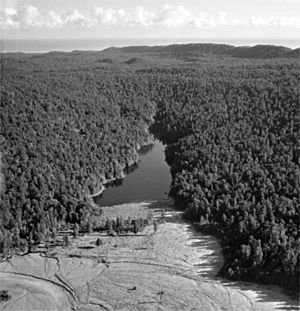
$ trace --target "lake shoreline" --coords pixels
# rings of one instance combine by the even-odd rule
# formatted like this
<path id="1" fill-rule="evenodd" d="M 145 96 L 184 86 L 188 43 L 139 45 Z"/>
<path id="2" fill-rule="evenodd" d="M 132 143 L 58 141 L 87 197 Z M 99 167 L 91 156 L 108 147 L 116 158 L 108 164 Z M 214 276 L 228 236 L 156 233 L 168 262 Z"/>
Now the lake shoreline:
<path id="1" fill-rule="evenodd" d="M 128 167 L 127 165 L 123 171 L 126 178 L 117 178 L 111 179 L 102 184 L 102 188 L 96 193 L 90 197 L 94 202 L 100 206 L 109 206 L 133 202 L 138 202 L 148 200 L 158 200 L 165 197 L 168 192 L 171 181 L 170 169 L 165 160 L 165 154 L 164 152 L 165 146 L 158 140 L 153 139 L 139 148 L 139 154 L 138 162 Z M 99 193 L 99 195 L 94 195 Z"/>
<path id="2" fill-rule="evenodd" d="M 136 149 L 134 150 L 133 155 L 136 159 L 132 161 L 127 161 L 123 167 L 121 165 L 121 172 L 119 172 L 120 176 L 107 179 L 103 176 L 100 190 L 97 191 L 92 194 L 89 195 L 89 198 L 93 199 L 94 198 L 101 195 L 106 189 L 105 185 L 107 185 L 113 182 L 120 180 L 122 180 L 127 176 L 126 171 L 135 165 L 137 165 L 140 161 L 140 156 L 139 152 L 142 148 L 153 144 L 157 140 L 151 135 L 147 141 L 141 145 L 137 145 Z"/>

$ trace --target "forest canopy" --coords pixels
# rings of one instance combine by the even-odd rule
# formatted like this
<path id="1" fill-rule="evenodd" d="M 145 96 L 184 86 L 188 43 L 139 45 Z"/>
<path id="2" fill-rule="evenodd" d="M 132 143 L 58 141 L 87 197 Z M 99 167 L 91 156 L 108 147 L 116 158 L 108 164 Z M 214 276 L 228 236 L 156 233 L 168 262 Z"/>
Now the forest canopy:
<path id="1" fill-rule="evenodd" d="M 3 54 L 0 116 L 1 127 L 2 179 L 0 229 L 0 251 L 4 257 L 17 248 L 25 250 L 31 245 L 56 235 L 57 230 L 76 225 L 85 226 L 90 216 L 89 195 L 100 190 L 104 180 L 121 177 L 125 168 L 137 161 L 137 148 L 152 141 L 150 131 L 168 145 L 166 155 L 172 174 L 171 194 L 177 205 L 186 211 L 186 216 L 203 227 L 211 227 L 222 236 L 225 264 L 221 272 L 226 276 L 237 279 L 252 279 L 279 284 L 298 289 L 300 236 L 299 231 L 300 179 L 299 78 L 294 60 L 274 59 L 255 60 L 213 57 L 183 58 L 162 58 L 146 55 L 119 55 L 91 52 L 32 54 Z"/>

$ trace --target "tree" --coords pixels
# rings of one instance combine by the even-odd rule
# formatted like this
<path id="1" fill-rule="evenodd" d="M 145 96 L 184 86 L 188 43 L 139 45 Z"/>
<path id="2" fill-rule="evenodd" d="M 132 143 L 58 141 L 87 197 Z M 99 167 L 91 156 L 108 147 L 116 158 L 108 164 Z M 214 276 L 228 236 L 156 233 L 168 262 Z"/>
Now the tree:
<path id="1" fill-rule="evenodd" d="M 74 238 L 76 239 L 78 237 L 79 231 L 79 227 L 78 223 L 75 223 L 73 233 Z"/>
<path id="2" fill-rule="evenodd" d="M 63 247 L 68 247 L 70 243 L 69 244 L 69 239 L 67 234 L 64 234 L 63 239 Z"/>
<path id="3" fill-rule="evenodd" d="M 158 228 L 158 224 L 156 220 L 153 221 L 154 232 L 156 233 Z"/>
<path id="4" fill-rule="evenodd" d="M 101 239 L 99 238 L 97 238 L 96 242 L 96 246 L 101 246 L 103 243 Z"/>
<path id="5" fill-rule="evenodd" d="M 8 290 L 1 290 L 0 293 L 0 302 L 5 302 L 11 299 L 12 297 Z"/>
<path id="6" fill-rule="evenodd" d="M 140 225 L 139 221 L 135 219 L 134 221 L 133 219 L 133 231 L 136 235 L 140 230 Z"/>
<path id="7" fill-rule="evenodd" d="M 90 220 L 88 220 L 87 225 L 87 230 L 90 235 L 93 231 L 93 226 Z"/>

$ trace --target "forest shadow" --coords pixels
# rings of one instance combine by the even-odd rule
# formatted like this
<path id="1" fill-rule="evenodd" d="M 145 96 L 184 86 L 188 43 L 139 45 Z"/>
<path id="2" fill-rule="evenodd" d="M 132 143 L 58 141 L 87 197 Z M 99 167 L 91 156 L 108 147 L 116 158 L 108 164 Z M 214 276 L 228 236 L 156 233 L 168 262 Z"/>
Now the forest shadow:
<path id="1" fill-rule="evenodd" d="M 256 303 L 272 303 L 277 305 L 272 309 L 279 310 L 300 310 L 299 302 L 290 292 L 286 292 L 283 288 L 275 285 L 261 284 L 243 281 L 234 281 L 230 280 L 220 277 L 216 277 L 215 280 L 219 283 L 226 287 L 240 291 L 251 291 L 254 293 L 249 295 L 254 297 Z"/>
<path id="2" fill-rule="evenodd" d="M 197 230 L 193 224 L 187 224 L 187 231 L 189 235 L 189 240 L 188 245 L 199 250 L 199 263 L 193 264 L 197 274 L 202 277 L 210 279 L 216 279 L 217 275 L 223 264 L 223 260 L 222 249 L 216 237 L 205 233 L 201 233 L 201 232 Z"/>
<path id="3" fill-rule="evenodd" d="M 78 249 L 86 249 L 87 250 L 96 248 L 93 246 L 77 246 Z"/>

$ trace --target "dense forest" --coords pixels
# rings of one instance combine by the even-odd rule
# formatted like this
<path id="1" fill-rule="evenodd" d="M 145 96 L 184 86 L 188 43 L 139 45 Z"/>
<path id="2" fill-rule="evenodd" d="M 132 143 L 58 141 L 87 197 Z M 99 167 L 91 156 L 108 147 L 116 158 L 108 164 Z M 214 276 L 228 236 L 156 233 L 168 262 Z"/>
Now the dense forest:
<path id="1" fill-rule="evenodd" d="M 187 218 L 199 222 L 201 228 L 211 228 L 212 232 L 217 230 L 221 239 L 226 262 L 221 271 L 224 275 L 233 278 L 275 283 L 299 290 L 299 259 L 300 245 L 299 222 L 300 192 L 300 129 L 299 76 L 294 66 L 277 66 L 256 66 L 245 68 L 212 68 L 204 79 L 199 78 L 197 73 L 173 85 L 173 93 L 167 95 L 159 101 L 153 129 L 160 138 L 168 144 L 167 158 L 170 165 L 173 179 L 170 192 L 178 205 L 185 209 Z"/>
<path id="2" fill-rule="evenodd" d="M 39 56 L 28 59 L 16 56 L 3 61 L 3 84 L 1 88 L 1 142 L 3 183 L 1 196 L 0 251 L 6 255 L 12 247 L 26 248 L 56 234 L 57 230 L 79 222 L 83 227 L 89 219 L 89 195 L 100 190 L 104 181 L 122 176 L 124 168 L 136 162 L 138 157 L 136 150 L 151 139 L 148 130 L 154 111 L 154 106 L 143 94 L 144 85 L 134 77 L 102 73 L 86 72 L 84 68 L 75 72 L 75 64 L 71 64 L 70 68 L 66 70 L 68 63 L 63 66 L 64 60 L 58 63 L 50 59 L 48 64 Z M 51 67 L 56 64 L 56 69 Z"/>
<path id="3" fill-rule="evenodd" d="M 299 288 L 299 248 L 300 164 L 299 76 L 294 59 L 263 59 L 265 60 L 210 57 L 199 57 L 193 61 L 174 57 L 157 61 L 157 56 L 139 54 L 121 55 L 111 52 L 101 53 L 95 52 L 51 53 L 39 55 L 5 54 L 2 62 L 1 109 L 1 144 L 3 181 L 1 187 L 0 252 L 5 256 L 14 248 L 26 249 L 33 244 L 55 235 L 57 230 L 76 224 L 85 226 L 90 216 L 89 195 L 98 191 L 105 180 L 122 176 L 124 169 L 137 161 L 137 148 L 151 140 L 150 131 L 168 145 L 166 155 L 172 174 L 171 194 L 179 207 L 186 210 L 186 216 L 203 228 L 210 228 L 220 235 L 225 257 L 222 274 L 232 278 L 271 282 L 295 289 Z"/>

